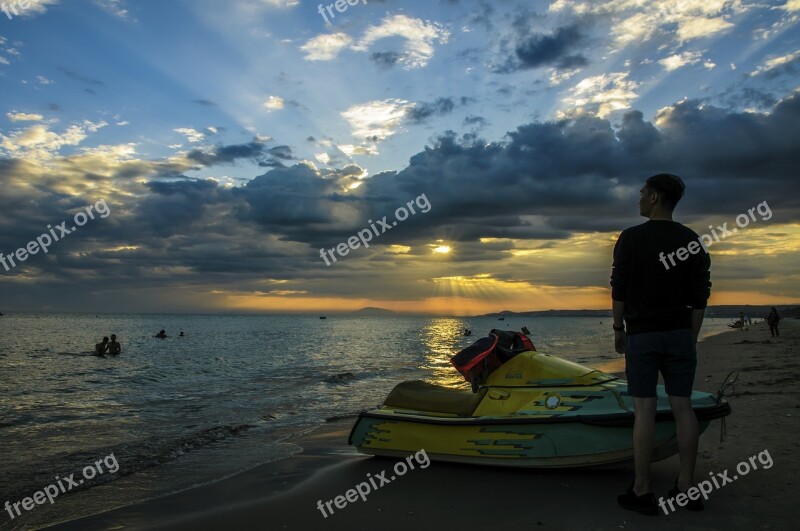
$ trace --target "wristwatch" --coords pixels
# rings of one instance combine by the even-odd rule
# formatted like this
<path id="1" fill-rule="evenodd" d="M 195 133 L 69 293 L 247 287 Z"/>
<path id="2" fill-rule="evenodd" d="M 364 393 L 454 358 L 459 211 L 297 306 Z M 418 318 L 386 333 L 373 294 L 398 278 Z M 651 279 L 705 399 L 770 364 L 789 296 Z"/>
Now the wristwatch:
<path id="1" fill-rule="evenodd" d="M 617 327 L 616 325 L 612 325 L 613 330 L 616 331 L 623 331 L 624 333 L 625 329 L 624 326 Z"/>

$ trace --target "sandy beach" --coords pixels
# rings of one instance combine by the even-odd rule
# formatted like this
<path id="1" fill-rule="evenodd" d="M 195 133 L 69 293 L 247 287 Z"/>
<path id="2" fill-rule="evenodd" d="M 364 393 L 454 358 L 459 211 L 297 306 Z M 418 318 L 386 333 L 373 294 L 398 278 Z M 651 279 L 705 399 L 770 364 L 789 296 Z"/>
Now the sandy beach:
<path id="1" fill-rule="evenodd" d="M 391 468 L 395 461 L 358 455 L 346 443 L 352 419 L 332 423 L 295 443 L 305 448 L 302 453 L 210 485 L 61 524 L 48 529 L 69 530 L 121 529 L 323 529 L 342 530 L 462 528 L 481 529 L 501 522 L 507 528 L 564 529 L 794 529 L 793 516 L 797 498 L 798 452 L 800 445 L 800 404 L 797 385 L 800 322 L 784 319 L 780 338 L 771 338 L 765 323 L 755 324 L 746 331 L 729 331 L 699 343 L 699 362 L 695 388 L 714 393 L 731 369 L 741 370 L 734 394 L 729 398 L 733 412 L 727 419 L 727 437 L 720 443 L 720 421 L 714 421 L 700 439 L 697 481 L 726 470 L 732 479 L 739 463 L 766 451 L 774 464 L 769 468 L 755 457 L 757 468 L 712 492 L 704 512 L 692 513 L 683 510 L 648 518 L 616 506 L 616 495 L 624 491 L 633 470 L 630 466 L 607 470 L 573 470 L 549 471 L 468 466 L 437 463 L 411 471 L 370 494 L 366 501 L 356 500 L 324 518 L 316 502 L 332 500 L 366 479 Z M 657 496 L 665 496 L 678 472 L 677 456 L 653 465 L 653 486 Z"/>

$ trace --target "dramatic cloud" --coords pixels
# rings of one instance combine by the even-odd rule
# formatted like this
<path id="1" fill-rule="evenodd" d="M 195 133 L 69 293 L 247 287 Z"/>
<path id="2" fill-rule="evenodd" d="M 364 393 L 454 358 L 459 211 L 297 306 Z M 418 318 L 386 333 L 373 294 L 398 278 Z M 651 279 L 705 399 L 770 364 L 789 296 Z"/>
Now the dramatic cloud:
<path id="1" fill-rule="evenodd" d="M 284 102 L 283 98 L 276 96 L 269 96 L 263 104 L 265 108 L 271 111 L 274 110 L 278 110 L 284 108 Z"/>
<path id="2" fill-rule="evenodd" d="M 34 125 L 26 129 L 16 131 L 7 136 L 0 132 L 0 155 L 6 156 L 10 158 L 25 158 L 29 160 L 44 161 L 54 158 L 63 146 L 77 146 L 91 133 L 107 125 L 106 121 L 94 123 L 87 120 L 80 124 L 71 125 L 62 133 L 51 131 L 48 125 L 40 124 Z"/>
<path id="3" fill-rule="evenodd" d="M 675 215 L 696 230 L 726 221 L 766 200 L 774 217 L 719 246 L 714 257 L 716 294 L 776 301 L 800 292 L 796 266 L 800 245 L 800 200 L 793 195 L 799 163 L 800 95 L 798 89 L 797 0 L 757 3 L 740 0 L 615 0 L 371 2 L 325 25 L 315 7 L 292 0 L 235 0 L 214 11 L 207 0 L 160 5 L 117 0 L 48 3 L 45 16 L 8 21 L 0 37 L 0 92 L 6 105 L 0 125 L 0 252 L 7 254 L 102 197 L 113 213 L 11 271 L 0 270 L 3 305 L 15 309 L 95 309 L 110 297 L 129 311 L 303 310 L 375 305 L 429 312 L 478 312 L 474 304 L 551 307 L 607 305 L 610 252 L 619 229 L 638 223 L 636 195 L 645 177 L 665 170 L 683 176 L 689 188 Z M 319 255 L 422 195 L 430 201 L 430 212 L 414 214 L 328 268 Z M 171 21 L 181 21 L 181 46 L 164 51 Z M 104 50 L 90 62 L 81 61 L 74 50 Z M 48 47 L 34 29 L 48 26 Z M 80 32 L 68 21 L 83 20 Z"/>
<path id="4" fill-rule="evenodd" d="M 800 60 L 800 50 L 795 51 L 795 52 L 767 60 L 749 75 L 754 76 L 758 75 L 773 76 L 777 75 L 781 70 L 786 71 L 793 72 L 793 69 Z"/>
<path id="5" fill-rule="evenodd" d="M 220 164 L 229 164 L 241 159 L 258 160 L 268 152 L 265 143 L 258 140 L 255 140 L 246 144 L 222 146 L 217 146 L 204 150 L 192 150 L 186 155 L 187 159 L 194 161 L 204 166 L 212 166 Z"/>
<path id="6" fill-rule="evenodd" d="M 545 66 L 554 66 L 560 69 L 570 69 L 581 66 L 585 66 L 588 62 L 584 56 L 574 52 L 585 38 L 576 25 L 558 28 L 553 34 L 534 34 L 529 36 L 517 45 L 515 51 L 521 69 Z"/>
<path id="7" fill-rule="evenodd" d="M 403 37 L 406 41 L 396 62 L 408 69 L 419 68 L 426 66 L 435 53 L 434 45 L 437 41 L 444 44 L 448 41 L 450 33 L 438 23 L 427 22 L 400 14 L 388 17 L 382 20 L 380 24 L 368 28 L 353 49 L 359 51 L 367 51 L 376 42 L 383 39 L 394 37 Z"/>
<path id="8" fill-rule="evenodd" d="M 204 134 L 192 128 L 177 128 L 173 130 L 185 136 L 191 143 L 196 143 L 204 140 L 205 136 Z"/>
<path id="9" fill-rule="evenodd" d="M 299 48 L 306 54 L 305 59 L 308 61 L 330 61 L 336 58 L 341 50 L 349 45 L 353 41 L 350 37 L 343 33 L 338 33 L 334 34 L 328 34 L 320 35 L 310 40 Z"/>
<path id="10" fill-rule="evenodd" d="M 572 0 L 557 0 L 548 7 L 551 12 L 559 12 L 570 11 L 579 15 L 599 15 L 612 17 L 613 22 L 612 29 L 617 45 L 623 47 L 649 40 L 657 36 L 672 35 L 676 41 L 683 42 L 710 37 L 717 33 L 733 28 L 733 24 L 726 19 L 731 15 L 745 11 L 749 7 L 740 0 L 664 0 L 656 2 L 642 2 L 635 0 L 594 0 L 590 1 Z"/>
<path id="11" fill-rule="evenodd" d="M 354 137 L 372 142 L 379 142 L 394 134 L 405 119 L 408 113 L 414 106 L 411 102 L 399 99 L 389 99 L 385 100 L 373 101 L 367 103 L 353 106 L 342 112 L 341 116 L 349 122 Z"/>
<path id="12" fill-rule="evenodd" d="M 605 117 L 612 112 L 626 109 L 630 107 L 632 102 L 638 97 L 635 91 L 640 84 L 635 81 L 631 80 L 626 72 L 614 72 L 616 73 L 603 74 L 586 78 L 569 90 L 569 95 L 563 98 L 562 114 L 566 116 L 588 112 L 596 114 L 601 117 Z"/>
<path id="13" fill-rule="evenodd" d="M 37 114 L 18 112 L 11 112 L 6 114 L 7 118 L 12 122 L 25 121 L 39 121 L 43 120 L 43 116 L 41 114 Z"/>
<path id="14" fill-rule="evenodd" d="M 416 104 L 407 111 L 407 119 L 412 123 L 418 124 L 424 122 L 430 118 L 436 116 L 443 116 L 451 113 L 455 109 L 455 104 L 452 98 L 439 98 L 435 101 L 430 103 L 422 102 Z"/>
<path id="15" fill-rule="evenodd" d="M 435 53 L 434 45 L 437 41 L 444 44 L 449 40 L 449 31 L 437 23 L 429 22 L 399 14 L 384 18 L 379 24 L 370 26 L 364 32 L 362 37 L 355 44 L 351 37 L 344 33 L 325 34 L 312 38 L 300 47 L 308 61 L 333 61 L 343 49 L 348 48 L 361 52 L 368 52 L 376 42 L 397 37 L 404 39 L 404 43 L 399 51 L 395 50 L 373 52 L 371 59 L 381 66 L 386 67 L 398 64 L 407 69 L 421 68 L 427 65 Z"/>
<path id="16" fill-rule="evenodd" d="M 659 63 L 664 66 L 666 71 L 674 71 L 684 66 L 698 63 L 701 59 L 701 52 L 684 52 L 679 54 L 675 54 L 659 60 Z"/>
<path id="17" fill-rule="evenodd" d="M 400 53 L 396 52 L 374 52 L 370 57 L 371 61 L 380 67 L 385 68 L 390 68 L 394 66 L 399 62 L 402 57 Z"/>

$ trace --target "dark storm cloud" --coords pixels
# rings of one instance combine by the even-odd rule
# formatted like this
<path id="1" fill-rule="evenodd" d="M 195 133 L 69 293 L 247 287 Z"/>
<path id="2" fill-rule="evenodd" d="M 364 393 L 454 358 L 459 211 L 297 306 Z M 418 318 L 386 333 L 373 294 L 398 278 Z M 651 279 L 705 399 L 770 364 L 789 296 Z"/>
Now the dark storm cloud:
<path id="1" fill-rule="evenodd" d="M 395 52 L 375 52 L 370 55 L 370 60 L 379 67 L 387 69 L 395 66 L 402 57 L 401 53 Z"/>
<path id="2" fill-rule="evenodd" d="M 295 158 L 290 147 L 286 145 L 280 145 L 269 149 L 269 154 L 276 158 L 284 160 L 291 160 L 295 159 Z"/>
<path id="3" fill-rule="evenodd" d="M 579 66 L 585 66 L 587 62 L 586 58 L 579 54 L 570 53 L 585 39 L 576 25 L 558 28 L 553 34 L 534 34 L 529 36 L 517 45 L 515 51 L 520 63 L 520 68 L 536 68 L 542 66 L 555 66 L 559 68 L 573 68 Z"/>
<path id="4" fill-rule="evenodd" d="M 636 110 L 626 114 L 618 125 L 590 115 L 571 120 L 529 123 L 515 128 L 499 143 L 476 137 L 445 133 L 413 157 L 402 171 L 383 172 L 359 182 L 363 170 L 355 165 L 336 170 L 318 170 L 306 163 L 274 168 L 239 187 L 224 186 L 212 179 L 188 179 L 182 174 L 194 164 L 218 164 L 257 157 L 288 161 L 294 156 L 288 146 L 226 146 L 188 158 L 186 163 L 134 161 L 122 166 L 113 177 L 115 196 L 107 196 L 113 214 L 63 241 L 52 253 L 29 260 L 27 273 L 57 284 L 89 278 L 90 287 L 134 288 L 168 282 L 243 282 L 264 277 L 292 279 L 333 275 L 319 260 L 319 248 L 333 247 L 385 215 L 392 221 L 396 209 L 424 194 L 432 207 L 426 214 L 419 212 L 379 237 L 352 260 L 353 267 L 366 267 L 371 260 L 387 260 L 375 251 L 393 243 L 411 246 L 411 255 L 430 253 L 429 245 L 439 239 L 456 243 L 451 260 L 475 262 L 503 260 L 511 250 L 508 242 L 478 243 L 482 238 L 556 240 L 591 231 L 617 231 L 638 222 L 637 193 L 646 176 L 665 171 L 681 175 L 687 183 L 687 194 L 676 212 L 683 223 L 710 219 L 721 224 L 760 202 L 769 201 L 775 223 L 800 222 L 796 175 L 800 162 L 800 94 L 777 103 L 770 113 L 739 113 L 688 99 L 661 111 L 655 125 Z M 47 224 L 65 219 L 67 210 L 84 206 L 90 199 L 66 195 L 38 172 L 38 168 L 22 160 L 0 159 L 0 178 L 4 191 L 0 198 L 0 250 L 7 254 L 39 234 Z M 345 285 L 332 282 L 326 290 L 345 289 Z M 110 251 L 121 244 L 131 250 Z"/>
<path id="5" fill-rule="evenodd" d="M 305 228 L 311 224 L 332 223 L 334 219 L 327 202 L 334 195 L 336 190 L 333 182 L 324 179 L 304 163 L 288 168 L 276 168 L 250 181 L 235 193 L 243 198 L 247 207 L 237 212 L 237 218 L 244 221 L 251 221 L 272 229 L 279 233 L 296 235 L 299 229 Z"/>
<path id="6" fill-rule="evenodd" d="M 665 170 L 685 177 L 689 192 L 679 207 L 681 214 L 692 220 L 714 215 L 726 219 L 753 206 L 754 199 L 768 200 L 773 209 L 784 210 L 782 221 L 800 220 L 800 200 L 784 191 L 797 188 L 794 175 L 800 161 L 800 141 L 794 133 L 800 123 L 800 94 L 780 102 L 770 114 L 737 113 L 692 101 L 681 102 L 661 114 L 658 129 L 637 111 L 628 113 L 617 130 L 607 120 L 586 116 L 570 121 L 532 123 L 516 128 L 504 143 L 469 142 L 452 133 L 440 137 L 433 146 L 412 157 L 408 167 L 395 175 L 370 179 L 364 196 L 373 206 L 371 213 L 390 212 L 400 199 L 425 193 L 434 206 L 429 214 L 409 219 L 421 232 L 405 236 L 408 240 L 430 240 L 435 234 L 446 235 L 452 240 L 473 240 L 480 237 L 536 238 L 562 237 L 572 232 L 612 231 L 636 221 L 636 191 L 646 177 Z M 613 183 L 629 186 L 630 197 L 618 197 Z M 545 221 L 533 222 L 527 216 L 541 216 Z"/>
<path id="7" fill-rule="evenodd" d="M 239 160 L 252 160 L 262 167 L 284 167 L 284 161 L 294 160 L 295 158 L 290 147 L 286 145 L 281 145 L 267 148 L 266 143 L 257 139 L 248 143 L 220 146 L 215 146 L 201 150 L 197 149 L 191 151 L 186 155 L 187 159 L 207 167 L 223 164 L 232 164 Z"/>
<path id="8" fill-rule="evenodd" d="M 738 87 L 723 94 L 720 98 L 729 108 L 747 108 L 768 109 L 772 107 L 777 103 L 777 99 L 773 94 L 751 87 Z"/>
<path id="9" fill-rule="evenodd" d="M 410 123 L 417 124 L 422 123 L 435 116 L 444 116 L 451 113 L 455 108 L 455 103 L 453 99 L 440 97 L 433 102 L 422 102 L 418 103 L 408 111 L 406 118 Z"/>
<path id="10" fill-rule="evenodd" d="M 478 116 L 468 116 L 464 118 L 463 123 L 464 126 L 469 126 L 473 125 L 475 126 L 482 127 L 488 125 L 488 121 L 484 117 Z"/>
<path id="11" fill-rule="evenodd" d="M 506 73 L 543 67 L 554 67 L 560 69 L 570 69 L 588 65 L 588 59 L 576 50 L 584 45 L 586 37 L 580 27 L 576 24 L 557 28 L 551 33 L 534 33 L 529 30 L 531 23 L 528 16 L 520 16 L 514 24 L 518 34 L 510 41 L 503 46 L 504 50 L 513 47 L 513 51 L 506 51 L 511 55 L 493 69 L 499 73 Z M 512 47 L 509 42 L 516 42 Z"/>
<path id="12" fill-rule="evenodd" d="M 206 151 L 198 150 L 192 150 L 187 154 L 187 158 L 204 166 L 212 166 L 220 164 L 229 164 L 241 159 L 247 159 L 256 160 L 268 153 L 265 143 L 258 140 L 254 140 L 245 144 L 222 146 L 216 146 L 211 149 Z"/>
<path id="13" fill-rule="evenodd" d="M 137 223 L 150 227 L 148 232 L 158 237 L 165 237 L 183 233 L 195 226 L 201 226 L 214 218 L 207 213 L 208 206 L 231 203 L 233 199 L 229 190 L 220 188 L 217 182 L 212 180 L 185 179 L 180 181 L 165 182 L 161 181 L 152 181 L 146 184 L 151 192 L 137 207 L 136 215 Z"/>

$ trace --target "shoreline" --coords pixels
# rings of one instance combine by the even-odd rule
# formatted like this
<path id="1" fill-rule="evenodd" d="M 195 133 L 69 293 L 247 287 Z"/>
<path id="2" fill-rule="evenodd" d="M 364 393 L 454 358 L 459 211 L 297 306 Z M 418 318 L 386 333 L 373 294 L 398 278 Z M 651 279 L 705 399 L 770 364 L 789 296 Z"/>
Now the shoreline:
<path id="1" fill-rule="evenodd" d="M 728 330 L 699 342 L 698 365 L 695 389 L 714 393 L 727 374 L 736 367 L 741 371 L 735 394 L 729 398 L 733 411 L 727 422 L 727 440 L 719 442 L 720 422 L 715 420 L 700 440 L 697 480 L 705 479 L 711 473 L 734 469 L 739 462 L 767 449 L 777 467 L 753 472 L 743 481 L 730 484 L 712 493 L 703 513 L 676 512 L 668 516 L 646 517 L 617 508 L 614 497 L 627 486 L 631 466 L 603 471 L 506 469 L 434 463 L 427 469 L 410 472 L 393 484 L 371 493 L 366 502 L 358 500 L 324 518 L 317 507 L 317 500 L 330 500 L 395 463 L 391 460 L 359 455 L 346 442 L 354 419 L 335 420 L 292 442 L 304 450 L 288 458 L 265 464 L 229 478 L 160 498 L 57 524 L 47 529 L 106 529 L 114 527 L 172 529 L 213 529 L 225 525 L 246 529 L 262 527 L 265 519 L 288 530 L 320 525 L 332 529 L 373 528 L 376 524 L 397 530 L 433 522 L 443 525 L 458 522 L 470 529 L 492 524 L 499 509 L 507 521 L 520 525 L 538 525 L 554 529 L 591 527 L 602 529 L 646 525 L 655 529 L 717 529 L 722 526 L 737 528 L 779 527 L 793 515 L 794 491 L 791 487 L 798 468 L 793 456 L 799 446 L 800 429 L 797 393 L 783 370 L 797 367 L 799 325 L 793 320 L 781 322 L 785 334 L 779 342 L 770 339 L 766 326 L 755 324 L 747 331 Z M 665 495 L 677 471 L 677 456 L 653 464 L 653 483 L 657 497 Z M 486 515 L 474 514 L 463 509 L 478 492 L 492 492 L 491 485 L 503 485 L 504 497 L 493 498 Z M 577 496 L 583 510 L 564 514 L 563 509 Z M 529 511 L 531 495 L 542 501 Z"/>

